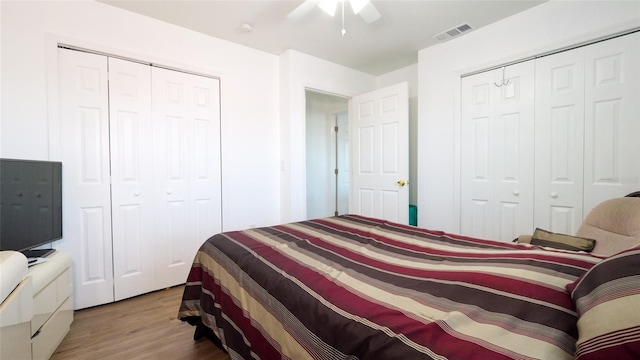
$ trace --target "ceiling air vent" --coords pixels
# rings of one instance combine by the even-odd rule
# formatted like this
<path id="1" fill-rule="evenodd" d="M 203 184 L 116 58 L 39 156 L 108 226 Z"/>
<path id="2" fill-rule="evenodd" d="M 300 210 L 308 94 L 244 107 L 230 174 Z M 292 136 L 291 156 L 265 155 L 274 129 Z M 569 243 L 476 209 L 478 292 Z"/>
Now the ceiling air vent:
<path id="1" fill-rule="evenodd" d="M 439 41 L 444 42 L 468 32 L 474 29 L 472 25 L 468 23 L 464 23 L 455 27 L 438 34 L 433 37 Z"/>

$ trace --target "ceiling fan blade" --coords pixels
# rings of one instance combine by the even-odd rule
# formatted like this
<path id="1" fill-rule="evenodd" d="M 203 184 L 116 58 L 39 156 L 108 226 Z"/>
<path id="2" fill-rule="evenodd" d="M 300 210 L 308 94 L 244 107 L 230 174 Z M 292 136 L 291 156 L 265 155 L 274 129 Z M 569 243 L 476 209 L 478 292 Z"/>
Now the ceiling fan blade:
<path id="1" fill-rule="evenodd" d="M 371 23 L 375 21 L 381 17 L 381 15 L 374 5 L 369 1 L 360 11 L 359 13 L 367 24 Z"/>
<path id="2" fill-rule="evenodd" d="M 319 5 L 320 1 L 321 0 L 305 0 L 302 4 L 297 7 L 287 15 L 287 18 L 292 19 L 296 19 L 300 18 Z"/>

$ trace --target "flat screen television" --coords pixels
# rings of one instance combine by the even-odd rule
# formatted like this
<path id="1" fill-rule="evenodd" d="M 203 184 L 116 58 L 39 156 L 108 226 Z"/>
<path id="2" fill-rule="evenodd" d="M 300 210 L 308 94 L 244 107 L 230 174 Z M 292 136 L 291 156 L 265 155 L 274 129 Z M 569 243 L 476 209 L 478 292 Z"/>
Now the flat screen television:
<path id="1" fill-rule="evenodd" d="M 46 256 L 53 249 L 32 249 L 62 238 L 62 163 L 58 162 L 9 159 L 0 159 L 0 250 L 13 250 L 22 252 L 28 257 L 39 257 Z"/>

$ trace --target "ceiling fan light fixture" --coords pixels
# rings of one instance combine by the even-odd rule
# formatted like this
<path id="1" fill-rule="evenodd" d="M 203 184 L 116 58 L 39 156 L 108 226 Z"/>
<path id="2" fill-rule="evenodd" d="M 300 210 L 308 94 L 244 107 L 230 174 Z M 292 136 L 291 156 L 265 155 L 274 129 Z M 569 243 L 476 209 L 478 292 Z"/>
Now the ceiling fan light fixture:
<path id="1" fill-rule="evenodd" d="M 334 17 L 337 6 L 338 0 L 321 0 L 318 5 L 321 9 L 332 17 Z"/>
<path id="2" fill-rule="evenodd" d="M 358 14 L 370 1 L 371 0 L 349 0 L 350 3 L 353 10 L 354 14 Z"/>

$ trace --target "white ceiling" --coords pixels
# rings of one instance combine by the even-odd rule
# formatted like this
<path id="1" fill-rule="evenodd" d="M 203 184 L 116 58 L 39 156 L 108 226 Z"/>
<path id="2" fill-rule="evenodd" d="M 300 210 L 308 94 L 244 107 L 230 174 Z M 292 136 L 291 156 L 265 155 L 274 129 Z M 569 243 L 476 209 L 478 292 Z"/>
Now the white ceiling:
<path id="1" fill-rule="evenodd" d="M 380 75 L 416 63 L 419 50 L 438 43 L 432 36 L 467 22 L 478 28 L 538 5 L 547 0 L 499 0 L 495 1 L 475 0 L 449 0 L 443 1 L 421 0 L 401 0 L 371 1 L 383 16 L 372 24 L 365 24 L 361 17 L 352 13 L 350 6 L 345 6 L 345 21 L 346 35 L 341 37 L 342 21 L 339 11 L 333 19 L 316 6 L 299 19 L 287 19 L 287 14 L 296 8 L 303 1 L 243 0 L 224 1 L 216 0 L 99 0 L 105 3 L 222 39 L 278 55 L 286 50 L 291 49 L 374 75 Z M 241 28 L 241 24 L 250 24 L 253 31 L 246 33 Z"/>

